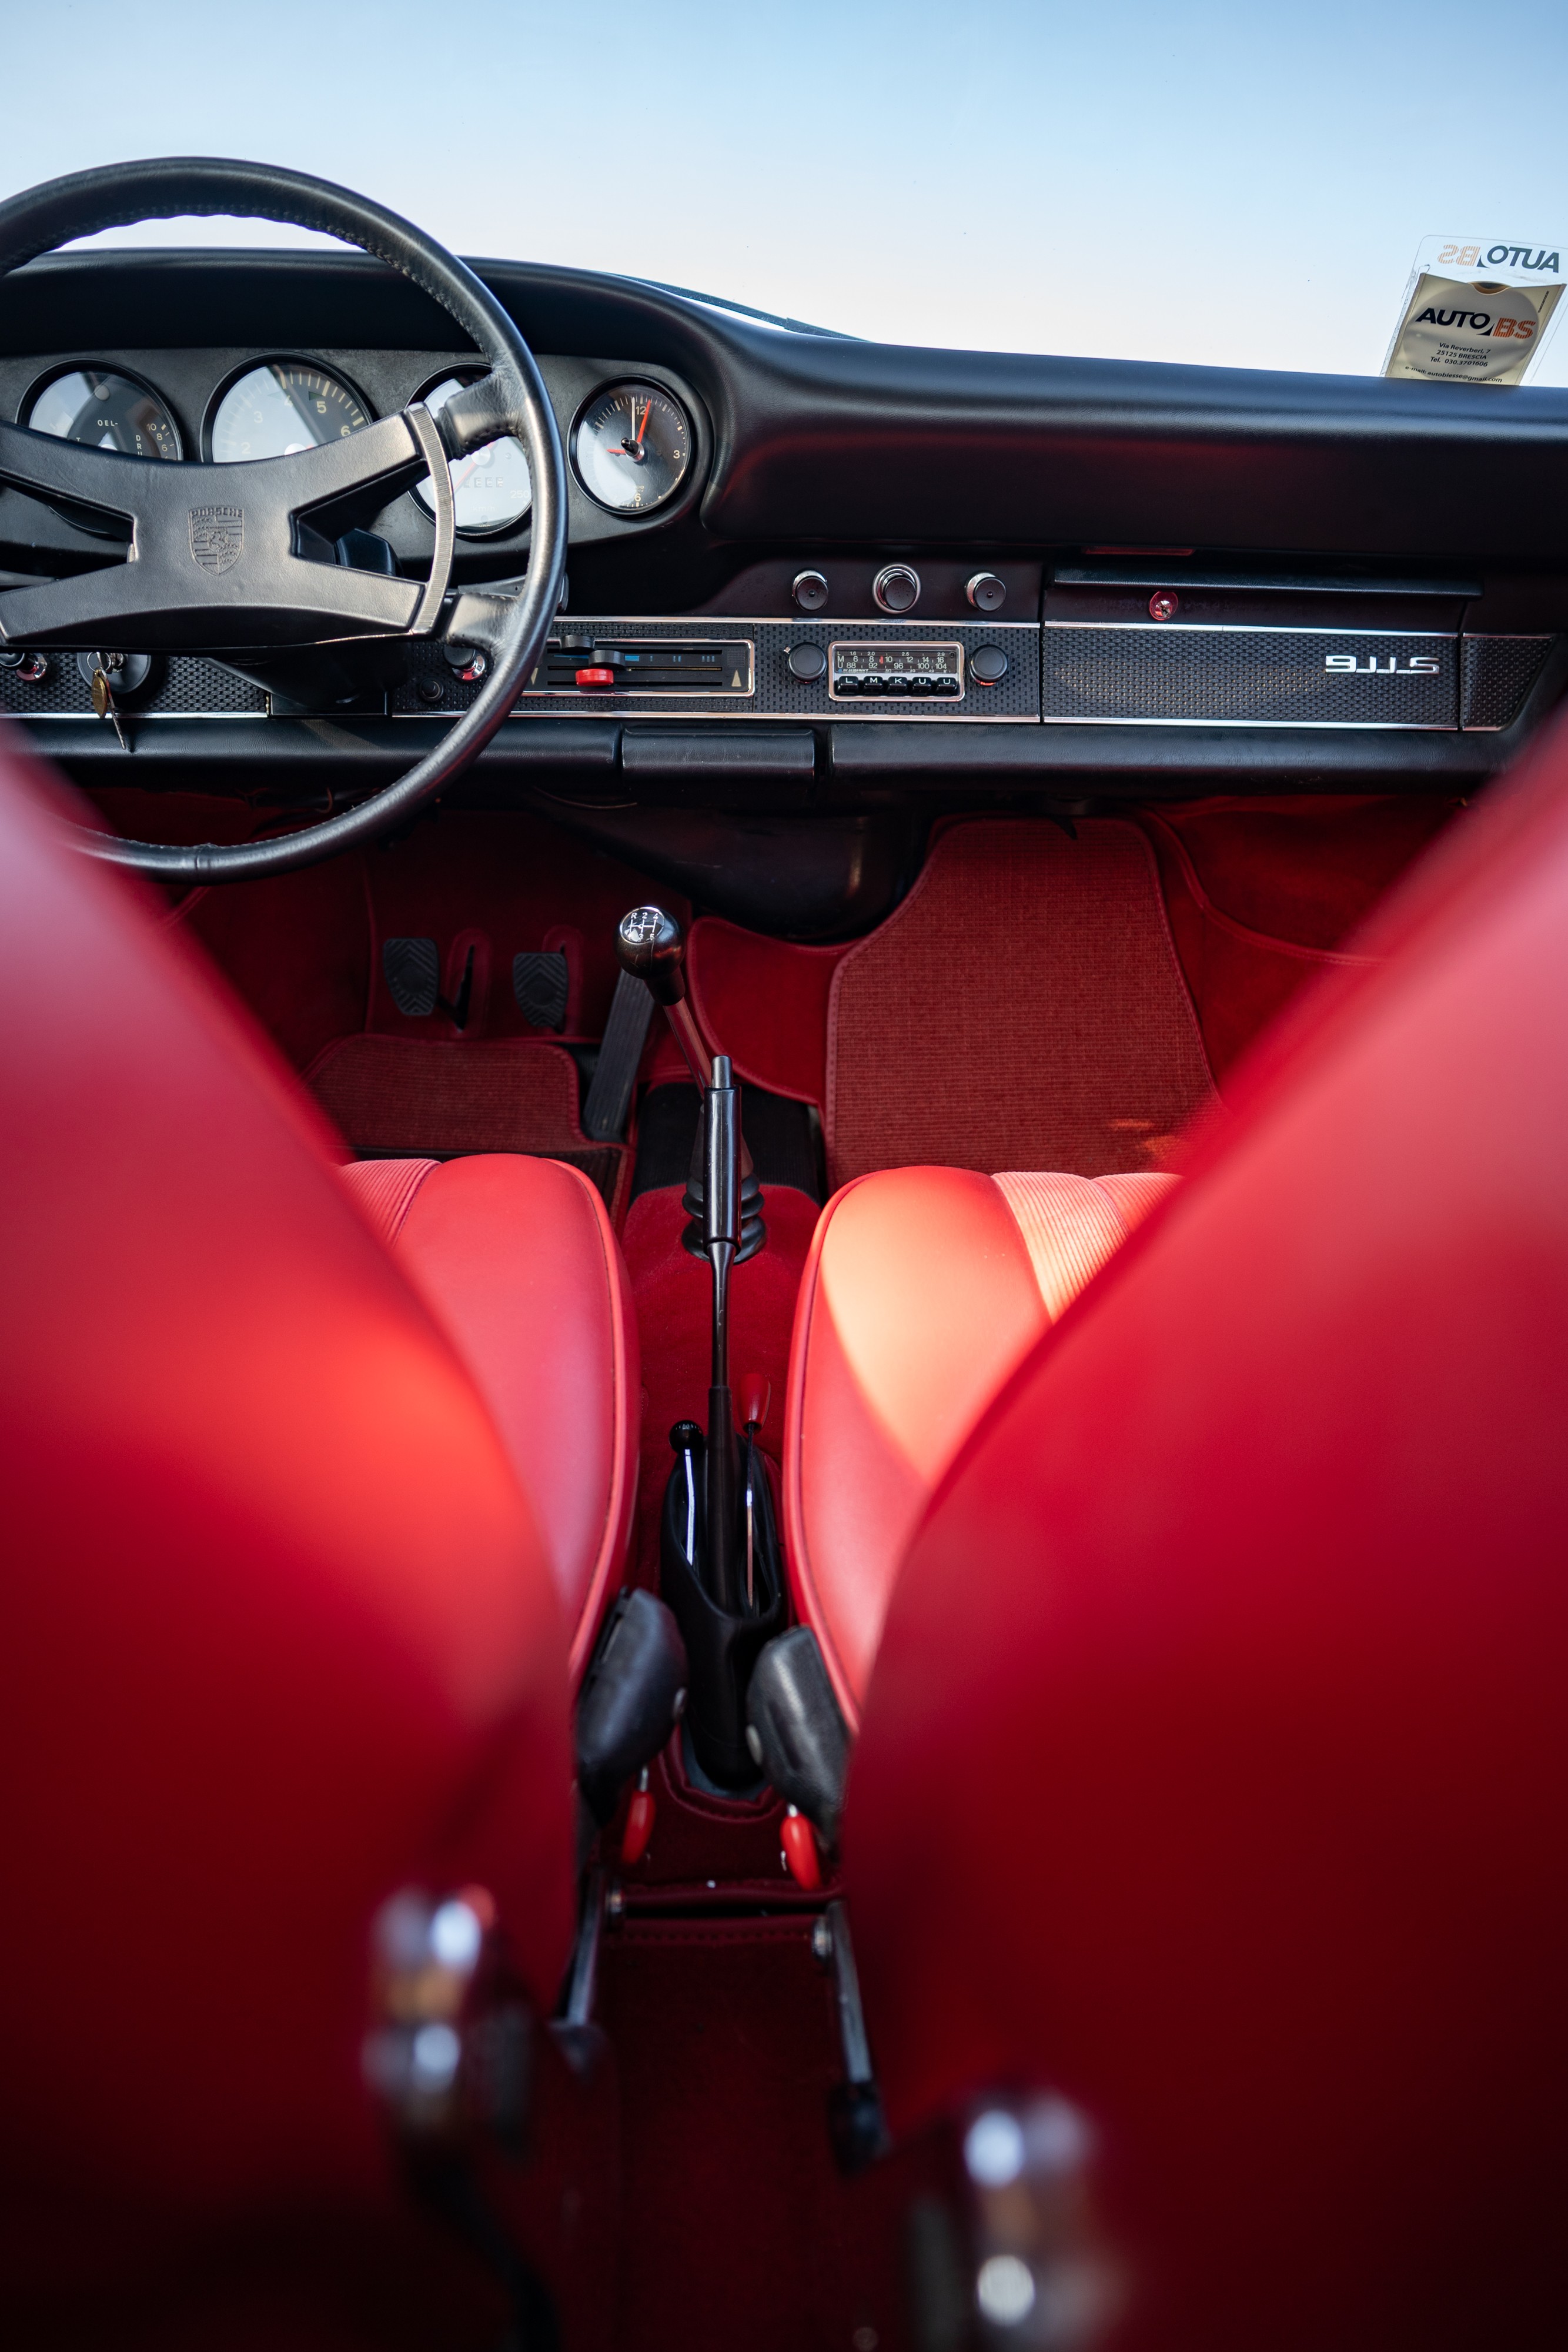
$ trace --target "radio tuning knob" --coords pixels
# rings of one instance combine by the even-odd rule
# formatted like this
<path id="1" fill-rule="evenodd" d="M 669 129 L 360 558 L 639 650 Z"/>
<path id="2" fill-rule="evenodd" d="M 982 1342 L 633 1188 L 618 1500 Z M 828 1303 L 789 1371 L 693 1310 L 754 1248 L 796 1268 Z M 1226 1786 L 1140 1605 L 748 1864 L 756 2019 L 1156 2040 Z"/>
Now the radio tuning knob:
<path id="1" fill-rule="evenodd" d="M 993 572 L 982 571 L 972 575 L 966 583 L 966 598 L 972 607 L 985 614 L 993 614 L 1001 608 L 1006 600 L 1007 592 L 1005 583 Z"/>
<path id="2" fill-rule="evenodd" d="M 922 593 L 919 575 L 908 564 L 895 563 L 884 567 L 876 576 L 873 584 L 873 593 L 878 607 L 891 614 L 902 614 L 913 610 Z"/>

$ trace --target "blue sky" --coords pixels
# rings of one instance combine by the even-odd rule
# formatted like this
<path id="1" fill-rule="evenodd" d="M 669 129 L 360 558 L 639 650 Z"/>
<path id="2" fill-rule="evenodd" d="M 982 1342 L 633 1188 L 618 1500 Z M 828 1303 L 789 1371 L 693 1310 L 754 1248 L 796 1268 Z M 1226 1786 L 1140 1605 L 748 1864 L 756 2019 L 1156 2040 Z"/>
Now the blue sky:
<path id="1" fill-rule="evenodd" d="M 0 177 L 7 189 L 122 156 L 194 152 L 264 158 L 335 177 L 393 205 L 459 251 L 573 263 L 664 278 L 888 341 L 1364 372 L 1380 366 L 1416 242 L 1427 233 L 1568 241 L 1568 11 L 1525 0 L 1460 8 L 1446 0 L 1331 0 L 1297 8 L 1140 0 L 984 3 L 638 0 L 595 5 L 494 0 L 482 33 L 441 44 L 441 0 L 388 0 L 337 11 L 315 0 L 163 2 L 148 20 L 128 16 L 124 0 L 0 0 L 7 105 Z M 281 236 L 204 226 L 135 232 L 126 241 Z M 1549 344 L 1536 382 L 1568 383 L 1568 329 Z"/>

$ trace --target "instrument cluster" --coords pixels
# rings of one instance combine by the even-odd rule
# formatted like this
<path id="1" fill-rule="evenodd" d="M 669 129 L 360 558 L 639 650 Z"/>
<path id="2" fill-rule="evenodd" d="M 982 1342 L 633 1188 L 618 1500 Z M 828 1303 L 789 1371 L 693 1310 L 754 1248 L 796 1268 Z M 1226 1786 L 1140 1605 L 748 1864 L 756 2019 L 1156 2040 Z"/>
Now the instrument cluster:
<path id="1" fill-rule="evenodd" d="M 183 430 L 172 396 L 122 363 L 78 359 L 55 363 L 26 390 L 16 420 L 29 429 L 140 457 L 231 465 L 287 455 L 359 433 L 383 412 L 340 362 L 285 354 L 248 358 L 222 373 L 196 419 L 187 407 Z M 634 525 L 667 512 L 692 484 L 700 439 L 691 395 L 667 383 L 640 377 L 600 378 L 561 409 L 559 385 L 551 382 L 577 491 L 599 514 Z M 522 530 L 531 510 L 532 488 L 527 455 L 518 440 L 507 437 L 469 453 L 450 467 L 459 534 L 470 541 L 503 538 Z M 450 365 L 430 373 L 405 397 L 435 412 L 483 371 Z M 406 494 L 427 520 L 435 511 L 427 475 Z"/>

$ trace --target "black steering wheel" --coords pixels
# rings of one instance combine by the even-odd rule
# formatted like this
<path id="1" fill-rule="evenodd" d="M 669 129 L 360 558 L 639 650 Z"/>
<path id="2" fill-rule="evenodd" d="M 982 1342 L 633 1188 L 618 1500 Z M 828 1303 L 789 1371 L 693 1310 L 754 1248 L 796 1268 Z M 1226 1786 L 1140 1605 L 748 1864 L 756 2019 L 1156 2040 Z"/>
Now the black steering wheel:
<path id="1" fill-rule="evenodd" d="M 418 404 L 331 445 L 223 468 L 107 452 L 0 423 L 0 479 L 36 496 L 115 517 L 131 531 L 125 562 L 0 593 L 0 641 L 144 652 L 320 646 L 352 638 L 447 636 L 485 651 L 489 670 L 481 692 L 433 753 L 377 795 L 321 823 L 286 835 L 236 845 L 162 846 L 81 833 L 82 847 L 106 860 L 161 877 L 214 883 L 287 872 L 383 834 L 435 794 L 475 759 L 500 727 L 540 656 L 560 596 L 566 556 L 567 483 L 559 432 L 538 366 L 511 317 L 466 266 L 399 215 L 328 181 L 255 163 L 200 158 L 136 162 L 56 179 L 0 205 L 0 275 L 77 237 L 148 219 L 193 215 L 256 217 L 325 231 L 387 262 L 438 301 L 478 350 L 489 373 L 453 395 L 436 417 Z M 456 526 L 448 461 L 508 435 L 523 443 L 532 478 L 530 562 L 520 595 L 448 593 Z M 405 581 L 310 559 L 301 549 L 303 518 L 373 494 L 382 503 L 427 472 L 437 515 L 429 581 Z"/>

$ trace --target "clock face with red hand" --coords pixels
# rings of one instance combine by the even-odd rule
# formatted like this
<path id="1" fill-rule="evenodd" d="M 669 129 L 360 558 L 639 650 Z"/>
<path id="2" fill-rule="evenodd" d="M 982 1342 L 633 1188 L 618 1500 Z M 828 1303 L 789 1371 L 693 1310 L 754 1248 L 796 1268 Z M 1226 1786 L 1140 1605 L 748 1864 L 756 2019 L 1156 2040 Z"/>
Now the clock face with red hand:
<path id="1" fill-rule="evenodd" d="M 678 401 L 654 383 L 624 381 L 599 391 L 580 412 L 571 436 L 571 459 L 580 485 L 596 502 L 616 513 L 637 514 L 663 506 L 678 491 L 690 467 L 694 438 L 690 419 Z"/>

